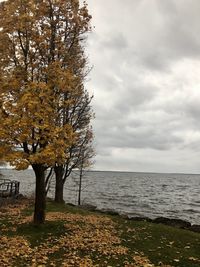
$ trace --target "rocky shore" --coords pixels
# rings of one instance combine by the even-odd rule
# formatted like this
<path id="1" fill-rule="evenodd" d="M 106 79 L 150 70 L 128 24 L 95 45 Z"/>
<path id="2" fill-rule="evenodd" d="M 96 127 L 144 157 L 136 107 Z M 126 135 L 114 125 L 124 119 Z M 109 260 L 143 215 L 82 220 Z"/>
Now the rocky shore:
<path id="1" fill-rule="evenodd" d="M 133 220 L 135 220 L 146 221 L 159 224 L 162 224 L 178 228 L 183 229 L 189 230 L 191 231 L 200 233 L 200 225 L 193 224 L 193 225 L 189 222 L 184 220 L 171 218 L 161 217 L 156 218 L 154 219 L 139 217 L 133 217 L 128 219 Z"/>
<path id="2" fill-rule="evenodd" d="M 195 232 L 200 233 L 200 225 L 192 224 L 189 222 L 185 220 L 172 218 L 162 217 L 158 217 L 154 219 L 153 219 L 146 217 L 132 217 L 128 215 L 124 214 L 121 214 L 114 210 L 110 209 L 97 209 L 97 207 L 92 205 L 84 205 L 79 207 L 86 209 L 90 211 L 96 211 L 102 213 L 104 213 L 110 215 L 115 215 L 123 217 L 125 219 L 136 221 L 144 221 L 153 223 L 157 224 L 161 224 L 174 227 L 181 229 L 189 230 Z"/>
<path id="3" fill-rule="evenodd" d="M 172 218 L 162 217 L 158 217 L 154 219 L 153 219 L 146 217 L 139 216 L 135 217 L 130 216 L 126 214 L 121 214 L 114 210 L 110 209 L 97 209 L 97 207 L 93 205 L 88 204 L 79 206 L 81 208 L 90 211 L 92 211 L 107 214 L 107 215 L 120 216 L 125 219 L 135 221 L 144 221 L 153 223 L 157 224 L 161 224 L 187 230 L 195 232 L 200 233 L 200 225 L 195 224 L 191 224 L 191 223 L 185 220 Z M 27 199 L 27 197 L 21 194 L 16 198 L 14 198 L 0 199 L 0 208 L 8 204 L 13 204 L 17 202 L 21 199 Z M 69 203 L 67 203 L 67 205 L 73 206 L 77 206 L 76 205 Z"/>

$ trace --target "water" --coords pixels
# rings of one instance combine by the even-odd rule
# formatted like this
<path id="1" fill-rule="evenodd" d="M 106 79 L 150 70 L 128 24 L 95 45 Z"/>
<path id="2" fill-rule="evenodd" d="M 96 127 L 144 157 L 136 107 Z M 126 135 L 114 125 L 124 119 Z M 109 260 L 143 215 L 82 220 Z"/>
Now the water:
<path id="1" fill-rule="evenodd" d="M 101 172 L 94 171 L 85 173 L 83 180 L 82 201 L 83 204 L 91 204 L 97 206 L 98 209 L 110 209 L 115 210 L 122 214 L 128 214 L 131 216 L 146 216 L 152 218 L 154 218 L 162 216 L 172 218 L 179 218 L 189 221 L 194 224 L 200 224 L 200 175 L 180 174 L 169 174 L 112 172 Z M 33 171 L 31 170 L 22 171 L 8 170 L 3 169 L 1 171 L 5 178 L 8 178 L 20 181 L 20 192 L 24 194 L 34 194 L 35 180 Z M 64 198 L 66 202 L 77 204 L 78 192 L 78 173 L 76 171 L 67 179 L 64 192 Z M 50 197 L 54 194 L 53 189 L 51 189 L 49 193 Z"/>

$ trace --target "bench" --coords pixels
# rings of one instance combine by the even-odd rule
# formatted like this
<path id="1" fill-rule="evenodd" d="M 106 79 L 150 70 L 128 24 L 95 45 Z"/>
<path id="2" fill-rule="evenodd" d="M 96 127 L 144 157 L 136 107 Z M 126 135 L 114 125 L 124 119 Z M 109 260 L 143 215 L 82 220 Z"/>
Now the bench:
<path id="1" fill-rule="evenodd" d="M 19 187 L 20 183 L 17 181 L 12 180 L 14 181 L 12 181 L 8 179 L 0 179 L 0 198 L 2 198 L 15 197 L 19 195 Z"/>

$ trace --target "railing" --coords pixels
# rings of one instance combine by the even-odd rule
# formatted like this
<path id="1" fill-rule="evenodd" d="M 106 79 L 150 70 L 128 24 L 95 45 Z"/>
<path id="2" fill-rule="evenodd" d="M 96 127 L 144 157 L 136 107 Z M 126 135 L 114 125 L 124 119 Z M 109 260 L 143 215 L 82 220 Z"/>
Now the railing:
<path id="1" fill-rule="evenodd" d="M 19 194 L 19 187 L 20 183 L 17 181 L 12 181 L 8 179 L 1 179 L 0 177 L 0 198 L 15 197 Z"/>

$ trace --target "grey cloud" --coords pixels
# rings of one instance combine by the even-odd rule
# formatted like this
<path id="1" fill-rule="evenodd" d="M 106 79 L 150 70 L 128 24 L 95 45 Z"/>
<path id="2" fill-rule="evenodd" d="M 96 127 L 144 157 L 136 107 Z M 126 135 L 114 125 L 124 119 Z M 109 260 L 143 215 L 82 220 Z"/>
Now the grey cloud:
<path id="1" fill-rule="evenodd" d="M 112 120 L 106 120 L 106 117 L 103 122 L 97 121 L 96 130 L 98 133 L 98 139 L 102 141 L 100 141 L 100 146 L 105 147 L 116 147 L 121 148 L 125 147 L 134 148 L 149 148 L 163 150 L 167 150 L 174 146 L 180 146 L 183 142 L 182 137 L 176 135 L 173 131 L 173 122 L 171 122 L 169 118 L 157 120 L 152 122 L 149 117 L 142 119 L 143 112 L 136 118 L 130 119 L 132 118 L 118 117 L 114 117 L 112 112 Z M 98 125 L 104 126 L 101 129 Z"/>
<path id="2" fill-rule="evenodd" d="M 153 36 L 152 43 L 155 47 L 154 49 L 146 49 L 147 52 L 143 59 L 146 60 L 147 65 L 149 66 L 161 68 L 174 61 L 179 60 L 183 58 L 194 58 L 199 57 L 200 53 L 200 41 L 198 32 L 199 32 L 200 19 L 198 11 L 200 7 L 200 3 L 196 0 L 191 2 L 187 1 L 179 1 L 157 1 L 158 13 L 160 10 L 162 19 L 160 20 L 161 26 L 157 25 L 158 30 L 156 36 Z M 145 45 L 144 48 L 148 48 Z"/>
<path id="3" fill-rule="evenodd" d="M 126 38 L 122 32 L 117 32 L 111 33 L 110 31 L 110 33 L 106 35 L 104 40 L 98 40 L 100 41 L 99 45 L 103 46 L 101 47 L 106 47 L 107 49 L 111 48 L 112 50 L 114 49 L 116 50 L 117 48 L 117 53 L 123 49 L 129 48 L 128 47 L 128 43 Z"/>
<path id="4" fill-rule="evenodd" d="M 115 105 L 117 110 L 118 108 L 121 112 L 125 112 L 138 111 L 136 110 L 140 107 L 138 106 L 148 105 L 155 95 L 155 89 L 150 86 L 139 84 L 135 84 L 131 85 L 131 81 L 130 80 L 130 85 L 127 85 L 126 88 L 126 94 L 122 97 L 124 98 L 119 98 L 118 101 L 116 101 Z"/>
<path id="5" fill-rule="evenodd" d="M 98 34 L 98 48 L 101 52 L 106 51 L 106 56 L 113 55 L 112 59 L 115 65 L 117 59 L 118 64 L 124 61 L 128 61 L 131 65 L 140 63 L 149 68 L 164 71 L 175 61 L 188 57 L 199 57 L 200 51 L 199 27 L 200 23 L 200 18 L 198 12 L 195 10 L 199 10 L 199 1 L 195 0 L 191 3 L 187 4 L 187 1 L 147 1 L 140 1 L 140 5 L 138 5 L 138 1 L 133 1 L 127 5 L 121 5 L 121 1 L 110 1 L 108 2 L 102 1 L 104 7 L 111 6 L 114 8 L 113 15 L 111 11 L 107 17 L 105 11 L 103 16 L 106 16 L 106 22 L 109 24 L 105 26 L 105 31 Z M 108 27 L 110 22 L 114 28 Z M 121 7 L 122 13 L 118 14 Z M 98 23 L 97 27 L 102 28 Z M 121 58 L 121 53 L 123 53 L 123 58 Z M 112 21 L 114 16 L 114 21 Z"/>
<path id="6" fill-rule="evenodd" d="M 145 169 L 166 170 L 171 167 L 180 171 L 182 167 L 181 162 L 191 158 L 188 162 L 188 168 L 197 170 L 198 166 L 194 157 L 198 155 L 198 142 L 200 145 L 200 119 L 200 110 L 199 106 L 200 100 L 200 78 L 192 79 L 192 75 L 200 76 L 200 74 L 193 74 L 189 67 L 200 59 L 200 42 L 199 31 L 200 19 L 199 14 L 200 2 L 196 0 L 190 1 L 183 0 L 177 1 L 173 0 L 163 1 L 158 0 L 138 1 L 130 1 L 125 5 L 121 0 L 95 1 L 89 0 L 94 12 L 94 21 L 97 30 L 91 36 L 88 47 L 91 63 L 95 65 L 91 75 L 90 87 L 94 88 L 94 107 L 96 114 L 94 125 L 97 147 L 97 166 L 107 166 L 104 168 L 117 169 L 120 165 L 120 169 L 130 169 L 134 168 Z M 159 158 L 159 167 L 157 167 L 156 160 L 147 160 L 152 155 Z M 200 64 L 194 69 L 198 73 Z M 140 157 L 136 158 L 135 153 L 140 154 Z M 119 156 L 123 152 L 123 158 Z M 197 92 L 193 91 L 196 86 Z M 128 157 L 132 157 L 132 162 Z"/>

